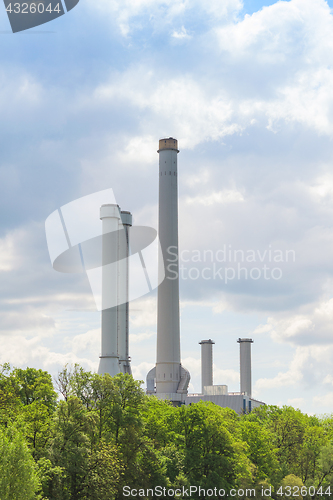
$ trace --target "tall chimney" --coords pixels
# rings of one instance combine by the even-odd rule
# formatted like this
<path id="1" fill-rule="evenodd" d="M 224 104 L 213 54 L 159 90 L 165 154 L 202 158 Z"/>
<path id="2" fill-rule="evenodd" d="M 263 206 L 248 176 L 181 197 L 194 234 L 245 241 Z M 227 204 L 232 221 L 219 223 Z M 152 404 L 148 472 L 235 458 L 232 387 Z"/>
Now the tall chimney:
<path id="1" fill-rule="evenodd" d="M 202 394 L 205 394 L 205 386 L 213 386 L 213 356 L 212 347 L 215 342 L 210 339 L 208 340 L 203 340 L 199 343 L 201 346 L 201 370 L 202 390 Z"/>
<path id="2" fill-rule="evenodd" d="M 253 342 L 253 340 L 249 338 L 240 338 L 236 341 L 240 344 L 240 392 L 244 393 L 251 398 L 252 391 L 251 370 L 251 345 Z"/>
<path id="3" fill-rule="evenodd" d="M 102 221 L 102 284 L 102 336 L 100 362 L 98 372 L 100 374 L 108 373 L 114 377 L 119 371 L 118 340 L 117 309 L 117 302 L 118 298 L 117 293 L 117 282 L 118 268 L 117 264 L 118 258 L 118 241 L 120 214 L 118 205 L 112 204 L 106 204 L 101 206 L 100 213 L 100 218 Z"/>
<path id="4" fill-rule="evenodd" d="M 179 289 L 178 235 L 178 182 L 177 167 L 178 141 L 170 137 L 159 140 L 159 236 L 162 254 L 164 262 L 159 262 L 159 279 L 157 317 L 157 353 L 156 366 L 150 370 L 147 376 L 147 393 L 156 394 L 163 399 L 169 399 L 175 404 L 181 404 L 185 400 L 190 379 L 189 371 L 181 366 L 180 353 Z M 165 270 L 165 278 L 163 282 L 164 275 L 163 266 Z"/>
<path id="5" fill-rule="evenodd" d="M 165 267 L 165 278 L 158 288 L 157 337 L 156 386 L 156 393 L 176 393 L 179 385 L 181 375 L 180 352 L 180 330 L 179 307 L 179 273 L 178 250 L 178 178 L 177 167 L 178 141 L 173 138 L 159 140 L 159 236 Z"/>
<path id="6" fill-rule="evenodd" d="M 118 331 L 118 350 L 120 369 L 121 373 L 127 373 L 131 374 L 131 370 L 129 352 L 129 249 L 130 251 L 129 238 L 130 228 L 132 225 L 132 213 L 125 211 L 121 211 L 121 219 L 119 222 L 119 243 L 118 266 L 118 309 L 117 313 Z"/>

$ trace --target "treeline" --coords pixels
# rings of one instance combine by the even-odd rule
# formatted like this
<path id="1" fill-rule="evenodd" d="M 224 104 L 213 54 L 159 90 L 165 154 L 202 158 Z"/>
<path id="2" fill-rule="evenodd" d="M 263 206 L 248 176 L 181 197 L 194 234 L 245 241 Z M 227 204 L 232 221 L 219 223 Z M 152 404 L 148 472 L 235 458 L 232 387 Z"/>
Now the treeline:
<path id="1" fill-rule="evenodd" d="M 191 498 L 211 498 L 211 490 L 215 491 L 213 498 L 224 498 L 218 491 L 229 493 L 232 488 L 238 489 L 236 498 L 295 498 L 330 498 L 329 491 L 333 496 L 333 416 L 319 417 L 309 416 L 291 407 L 264 406 L 240 417 L 231 409 L 218 407 L 212 403 L 200 403 L 176 408 L 167 403 L 145 395 L 138 381 L 127 375 L 119 375 L 113 378 L 90 373 L 77 366 L 64 368 L 53 385 L 51 375 L 44 371 L 31 368 L 17 369 L 5 364 L 0 369 L 0 500 L 109 500 L 125 498 L 145 498 L 149 489 L 155 491 L 155 487 L 185 491 L 178 498 L 188 498 L 188 488 L 192 486 Z M 199 486 L 206 491 L 206 495 L 195 491 Z M 149 498 L 158 498 L 158 494 L 148 494 Z"/>

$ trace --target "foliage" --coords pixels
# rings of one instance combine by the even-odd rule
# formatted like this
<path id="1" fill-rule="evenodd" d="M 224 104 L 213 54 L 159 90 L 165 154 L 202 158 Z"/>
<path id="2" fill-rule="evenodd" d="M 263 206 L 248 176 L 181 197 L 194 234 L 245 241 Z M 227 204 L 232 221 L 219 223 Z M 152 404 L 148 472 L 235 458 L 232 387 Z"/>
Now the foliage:
<path id="1" fill-rule="evenodd" d="M 329 415 L 321 418 L 306 415 L 291 407 L 262 406 L 245 415 L 238 416 L 233 410 L 202 402 L 188 406 L 174 407 L 170 403 L 144 394 L 140 383 L 128 375 L 120 374 L 113 378 L 106 374 L 102 376 L 83 370 L 79 365 L 67 366 L 59 373 L 55 386 L 61 396 L 59 401 L 49 373 L 33 368 L 17 369 L 5 364 L 0 369 L 0 500 L 117 500 L 123 498 L 123 486 L 144 490 L 157 486 L 169 488 L 187 488 L 191 485 L 207 489 L 222 488 L 226 490 L 241 488 L 244 492 L 242 499 L 246 500 L 246 490 L 256 491 L 256 497 L 279 499 L 292 487 L 300 499 L 311 485 L 323 492 L 333 485 L 333 417 Z M 282 485 L 285 489 L 281 495 L 277 493 Z"/>
<path id="2" fill-rule="evenodd" d="M 32 500 L 36 498 L 36 493 L 39 488 L 39 484 L 36 465 L 29 451 L 24 438 L 18 429 L 14 426 L 9 426 L 8 428 L 0 430 L 0 496 L 1 500 Z"/>

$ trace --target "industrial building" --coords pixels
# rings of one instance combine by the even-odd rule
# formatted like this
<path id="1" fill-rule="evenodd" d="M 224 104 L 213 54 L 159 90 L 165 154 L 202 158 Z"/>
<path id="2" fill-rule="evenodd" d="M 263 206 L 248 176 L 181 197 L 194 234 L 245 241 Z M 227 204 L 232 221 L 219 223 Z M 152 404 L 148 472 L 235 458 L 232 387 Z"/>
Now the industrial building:
<path id="1" fill-rule="evenodd" d="M 236 341 L 240 344 L 240 392 L 228 392 L 228 385 L 213 385 L 213 347 L 214 341 L 210 339 L 201 341 L 201 372 L 202 388 L 200 394 L 188 394 L 185 400 L 185 404 L 189 404 L 201 401 L 210 401 L 222 407 L 228 407 L 240 414 L 249 412 L 253 409 L 265 403 L 252 398 L 252 385 L 251 380 L 252 376 L 251 361 L 251 345 L 254 340 L 247 338 L 240 338 Z"/>
<path id="2" fill-rule="evenodd" d="M 159 140 L 159 236 L 161 251 L 158 257 L 159 282 L 157 300 L 157 336 L 156 365 L 147 373 L 147 394 L 154 395 L 165 400 L 169 400 L 175 405 L 190 404 L 200 400 L 213 402 L 220 406 L 233 408 L 238 413 L 251 411 L 251 409 L 264 403 L 254 400 L 251 394 L 251 345 L 254 340 L 246 338 L 238 339 L 240 346 L 240 393 L 229 393 L 226 385 L 213 385 L 213 349 L 214 341 L 210 339 L 201 341 L 202 377 L 202 389 L 200 394 L 187 394 L 191 375 L 181 362 L 179 302 L 178 217 L 178 171 L 177 167 L 178 143 L 176 139 L 170 137 Z M 117 204 L 101 205 L 100 214 L 103 235 L 102 252 L 102 334 L 100 363 L 98 373 L 109 373 L 112 377 L 118 373 L 131 373 L 129 351 L 129 317 L 128 302 L 129 278 L 128 259 L 130 252 L 130 228 L 132 224 L 132 215 L 128 212 L 122 212 Z M 165 266 L 170 247 L 174 258 L 171 266 Z"/>
<path id="3" fill-rule="evenodd" d="M 156 365 L 147 375 L 147 394 L 153 394 L 160 398 L 170 400 L 175 404 L 190 404 L 200 400 L 213 402 L 224 407 L 229 407 L 240 413 L 248 411 L 262 403 L 253 399 L 251 395 L 251 347 L 252 339 L 238 339 L 240 346 L 240 393 L 229 393 L 226 385 L 218 386 L 213 386 L 213 358 L 212 347 L 214 343 L 211 339 L 201 341 L 202 379 L 202 394 L 188 394 L 188 387 L 190 379 L 190 373 L 181 365 L 180 346 L 179 299 L 179 259 L 175 257 L 172 270 L 167 267 L 165 279 L 160 285 L 158 289 L 157 348 Z M 167 259 L 167 249 L 172 247 L 173 255 L 178 256 L 178 180 L 177 157 L 179 152 L 177 140 L 171 137 L 159 140 L 159 235 L 164 263 Z M 168 275 L 172 273 L 171 280 Z"/>

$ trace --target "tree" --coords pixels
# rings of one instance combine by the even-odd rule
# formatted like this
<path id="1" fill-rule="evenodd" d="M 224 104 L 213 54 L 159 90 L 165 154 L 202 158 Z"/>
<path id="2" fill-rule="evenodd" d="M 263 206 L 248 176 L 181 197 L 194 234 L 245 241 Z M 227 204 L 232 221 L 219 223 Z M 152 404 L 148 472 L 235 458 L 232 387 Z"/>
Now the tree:
<path id="1" fill-rule="evenodd" d="M 7 429 L 0 429 L 0 496 L 1 500 L 34 500 L 39 489 L 39 482 L 35 463 L 29 451 L 23 436 L 15 426 L 10 425 Z"/>
<path id="2" fill-rule="evenodd" d="M 57 394 L 53 387 L 51 375 L 48 372 L 31 368 L 23 369 L 17 368 L 13 370 L 12 375 L 16 381 L 18 394 L 21 400 L 22 404 L 27 405 L 33 403 L 34 401 L 38 401 L 45 405 L 51 414 L 55 410 L 57 399 Z"/>
<path id="3" fill-rule="evenodd" d="M 286 476 L 289 474 L 299 475 L 301 466 L 301 451 L 304 444 L 308 419 L 307 415 L 303 415 L 300 410 L 297 410 L 292 407 L 284 406 L 280 408 L 276 406 L 264 406 L 255 409 L 249 416 L 248 420 L 258 422 L 266 429 L 270 432 L 272 445 L 277 451 L 277 455 L 280 465 L 281 477 L 276 479 L 278 483 Z"/>
<path id="4" fill-rule="evenodd" d="M 234 487 L 241 479 L 251 479 L 250 464 L 246 456 L 246 445 L 226 428 L 231 424 L 235 431 L 234 419 L 230 421 L 230 410 L 225 411 L 212 403 L 199 403 L 180 408 L 180 417 L 185 439 L 186 467 L 185 472 L 190 484 L 207 488 L 223 488 L 227 490 Z M 234 412 L 237 419 L 237 414 Z"/>
<path id="5" fill-rule="evenodd" d="M 54 435 L 48 452 L 48 456 L 53 466 L 61 468 L 63 471 L 59 481 L 59 477 L 51 478 L 51 483 L 48 484 L 48 488 L 54 491 L 55 496 L 59 494 L 59 489 L 62 493 L 61 500 L 78 500 L 82 497 L 82 492 L 84 488 L 84 482 L 89 470 L 89 459 L 91 452 L 91 446 L 89 436 L 95 424 L 94 415 L 88 412 L 82 403 L 77 397 L 72 396 L 66 401 L 60 401 L 55 416 Z M 57 484 L 52 483 L 53 480 Z"/>
<path id="6" fill-rule="evenodd" d="M 303 482 L 302 482 L 301 478 L 298 477 L 292 474 L 291 474 L 282 479 L 281 485 L 283 494 L 279 498 L 286 499 L 294 498 L 297 499 L 302 500 L 301 490 L 303 486 Z"/>
<path id="7" fill-rule="evenodd" d="M 21 411 L 22 422 L 24 423 L 25 434 L 27 442 L 31 448 L 33 457 L 37 460 L 43 456 L 45 452 L 45 448 L 51 437 L 52 426 L 53 422 L 47 407 L 42 402 L 37 400 L 28 405 L 24 406 Z"/>
<path id="8" fill-rule="evenodd" d="M 277 449 L 272 446 L 273 437 L 269 430 L 264 427 L 258 422 L 254 422 L 244 419 L 243 418 L 240 424 L 242 439 L 248 444 L 248 457 L 255 467 L 254 474 L 254 481 L 255 483 L 266 480 L 268 478 L 274 477 L 279 467 L 277 456 Z"/>
<path id="9" fill-rule="evenodd" d="M 17 384 L 14 378 L 11 374 L 11 368 L 9 364 L 5 363 L 4 365 L 0 365 L 0 423 L 2 423 L 6 426 L 11 422 L 13 422 L 17 416 L 20 410 L 21 402 L 18 393 L 18 389 Z"/>

